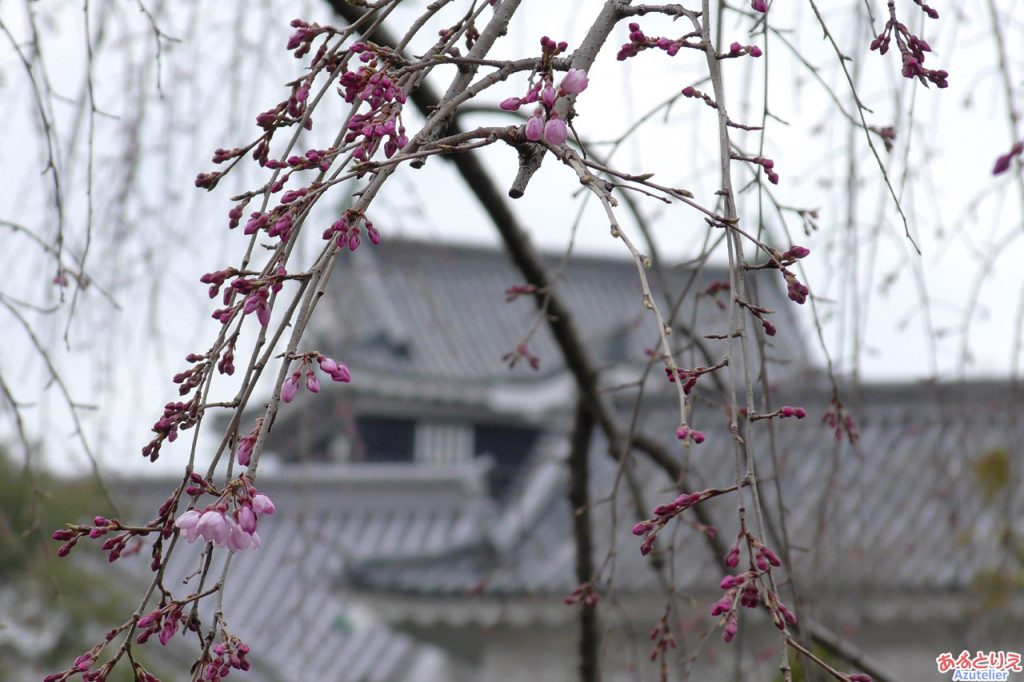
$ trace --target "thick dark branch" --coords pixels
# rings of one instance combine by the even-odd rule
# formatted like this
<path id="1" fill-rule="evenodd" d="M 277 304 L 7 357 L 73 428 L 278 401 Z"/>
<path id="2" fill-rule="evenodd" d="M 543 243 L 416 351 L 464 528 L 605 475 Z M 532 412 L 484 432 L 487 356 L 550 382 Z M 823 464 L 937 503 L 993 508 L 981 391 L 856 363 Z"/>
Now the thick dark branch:
<path id="1" fill-rule="evenodd" d="M 589 481 L 589 453 L 594 421 L 588 405 L 581 398 L 577 404 L 568 463 L 570 477 L 569 486 L 569 498 L 573 519 L 577 584 L 584 591 L 579 603 L 580 615 L 579 665 L 581 682 L 595 682 L 599 679 L 598 668 L 598 654 L 600 637 L 597 618 L 596 601 L 586 598 L 596 587 L 593 582 L 595 575 L 593 540 L 588 489 Z"/>
<path id="2" fill-rule="evenodd" d="M 625 458 L 629 451 L 611 410 L 599 390 L 596 367 L 573 322 L 567 306 L 560 295 L 551 286 L 551 280 L 541 258 L 485 168 L 472 152 L 443 157 L 452 162 L 470 190 L 474 194 L 500 234 L 509 255 L 528 283 L 540 290 L 548 292 L 547 318 L 550 329 L 575 380 L 581 399 L 609 442 L 609 453 L 617 459 Z M 643 452 L 684 490 L 689 489 L 681 466 L 659 442 L 637 434 L 631 445 Z M 863 669 L 876 671 L 873 677 L 881 682 L 894 679 L 878 672 L 879 668 L 863 655 L 845 646 L 835 638 L 825 638 L 823 628 L 804 621 L 813 640 Z M 440 105 L 440 97 L 425 81 L 409 95 L 410 100 L 424 116 L 428 116 Z M 359 20 L 363 11 L 342 0 L 327 0 L 333 9 L 350 23 Z M 704 533 L 705 541 L 718 560 L 723 560 L 727 550 L 716 535 Z M 384 28 L 376 28 L 373 41 L 381 45 L 392 47 L 397 43 Z M 713 525 L 711 517 L 698 505 L 693 510 L 699 523 L 709 526 Z M 445 134 L 456 135 L 462 133 L 457 112 Z M 538 307 L 543 301 L 537 298 Z"/>

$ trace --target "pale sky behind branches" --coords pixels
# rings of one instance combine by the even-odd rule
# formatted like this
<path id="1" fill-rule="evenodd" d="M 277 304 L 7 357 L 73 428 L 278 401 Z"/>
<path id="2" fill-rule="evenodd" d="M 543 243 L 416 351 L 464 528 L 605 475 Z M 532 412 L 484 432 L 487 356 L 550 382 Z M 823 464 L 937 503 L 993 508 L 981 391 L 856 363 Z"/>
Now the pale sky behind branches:
<path id="1" fill-rule="evenodd" d="M 854 2 L 818 2 L 842 49 L 860 62 L 859 94 L 871 109 L 868 124 L 897 126 L 896 148 L 888 155 L 875 138 L 924 255 L 915 256 L 860 130 L 852 138 L 860 186 L 854 250 L 846 226 L 849 128 L 830 96 L 777 36 L 747 35 L 751 20 L 728 17 L 724 41 L 761 45 L 765 57 L 728 60 L 724 67 L 732 119 L 759 124 L 766 59 L 770 73 L 769 110 L 788 125 L 769 119 L 763 154 L 773 159 L 782 182 L 771 190 L 784 205 L 819 210 L 819 231 L 807 236 L 795 216 L 789 217 L 790 240 L 766 200 L 765 225 L 776 244 L 809 246 L 806 282 L 816 296 L 831 354 L 843 374 L 854 368 L 853 326 L 861 327 L 860 376 L 873 381 L 1009 376 L 1024 280 L 1020 197 L 1012 173 L 993 179 L 991 164 L 1013 144 L 986 2 L 933 3 L 943 16 L 929 21 L 909 0 L 898 3 L 900 17 L 934 47 L 926 65 L 950 71 L 949 89 L 927 88 L 898 76 L 899 54 L 868 53 L 871 30 L 854 21 Z M 118 311 L 93 286 L 79 299 L 66 346 L 63 341 L 72 289 L 55 315 L 23 309 L 77 401 L 96 407 L 82 412 L 89 435 L 106 469 L 153 470 L 138 453 L 164 403 L 177 397 L 169 377 L 184 368 L 184 354 L 204 351 L 218 329 L 200 274 L 236 264 L 245 240 L 226 229 L 229 196 L 262 181 L 251 166 L 227 178 L 212 194 L 192 187 L 196 173 L 210 170 L 212 149 L 246 144 L 257 133 L 254 116 L 285 97 L 284 83 L 302 73 L 302 64 L 284 50 L 292 17 L 339 24 L 322 1 L 175 3 L 156 18 L 162 31 L 181 42 L 163 43 L 158 91 L 152 29 L 133 1 L 97 0 L 89 4 L 93 33 L 109 11 L 102 42 L 94 48 L 93 85 L 99 114 L 94 117 L 93 235 L 86 269 L 120 306 Z M 79 109 L 85 90 L 86 57 L 82 4 L 43 0 L 35 8 L 59 141 L 67 250 L 77 256 L 85 244 L 88 107 Z M 602 53 L 577 104 L 576 130 L 591 141 L 616 139 L 634 120 L 690 84 L 705 90 L 703 56 L 684 49 L 672 59 L 656 49 L 619 63 L 614 53 L 627 38 L 625 22 Z M 0 154 L 5 180 L 0 186 L 0 220 L 16 221 L 51 241 L 57 229 L 35 99 L 9 41 L 0 41 Z M 398 172 L 369 214 L 385 240 L 406 237 L 498 245 L 496 232 L 447 163 L 433 158 L 423 169 Z M 689 189 L 709 205 L 718 177 L 715 113 L 698 101 L 683 98 L 622 144 L 614 159 L 619 168 Z M 63 405 L 24 333 L 2 308 L 4 335 L 0 372 L 19 399 L 31 434 L 46 443 L 47 461 L 67 471 L 85 465 Z M 549 156 L 516 209 L 539 247 L 565 250 L 582 196 L 574 175 Z M 600 2 L 527 2 L 493 57 L 534 56 L 542 34 L 577 45 L 589 22 L 577 21 Z M 1 295 L 45 306 L 57 303 L 53 262 L 28 241 L 0 226 Z M 806 0 L 777 0 L 768 16 L 852 112 L 850 92 Z M 706 232 L 699 212 L 639 197 L 664 259 L 676 261 L 699 254 Z M 1024 8 L 1012 0 L 1001 0 L 999 6 L 1018 111 L 1024 106 Z M 597 203 L 590 202 L 576 235 L 578 252 L 628 256 L 621 243 L 611 238 Z M 496 107 L 500 99 L 525 93 L 527 76 L 519 74 L 482 95 L 467 123 L 504 126 L 516 120 Z M 502 188 L 509 185 L 517 167 L 514 151 L 498 145 L 480 152 Z M 304 252 L 311 255 L 344 194 L 337 192 L 311 218 Z M 19 41 L 28 37 L 24 1 L 0 4 L 0 17 Z M 639 20 L 648 35 L 678 36 L 689 27 L 657 16 Z M 758 192 L 752 189 L 740 194 L 740 214 L 747 229 L 757 229 Z M 324 110 L 303 148 L 325 146 L 335 131 Z M 187 455 L 187 436 L 166 450 L 160 464 L 178 470 Z M 800 315 L 809 347 L 822 359 L 807 305 Z M 760 134 L 736 132 L 734 141 L 756 156 Z M 393 16 L 393 33 L 424 4 L 410 2 Z M 738 188 L 751 178 L 744 163 L 733 166 Z M 0 439 L 12 436 L 6 405 L 0 419 Z M 885 2 L 873 1 L 876 29 L 884 22 Z M 412 135 L 420 124 L 409 106 L 405 122 Z M 892 112 L 911 110 L 914 122 L 892 120 Z M 74 155 L 66 152 L 79 121 Z M 640 236 L 623 211 L 625 229 Z"/>

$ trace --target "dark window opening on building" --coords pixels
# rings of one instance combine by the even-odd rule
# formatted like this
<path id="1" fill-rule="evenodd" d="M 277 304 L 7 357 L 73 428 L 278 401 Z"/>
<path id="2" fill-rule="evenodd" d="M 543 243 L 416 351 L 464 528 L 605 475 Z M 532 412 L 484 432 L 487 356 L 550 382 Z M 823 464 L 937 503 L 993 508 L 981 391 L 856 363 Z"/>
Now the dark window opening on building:
<path id="1" fill-rule="evenodd" d="M 494 462 L 490 477 L 490 492 L 496 499 L 502 499 L 517 480 L 522 473 L 523 465 L 534 446 L 539 435 L 536 429 L 523 426 L 493 425 L 477 425 L 474 430 L 477 456 L 489 456 Z"/>
<path id="2" fill-rule="evenodd" d="M 404 463 L 413 461 L 415 425 L 415 421 L 409 419 L 373 416 L 360 416 L 355 419 L 355 432 L 352 436 L 352 460 L 358 462 L 385 463 Z"/>

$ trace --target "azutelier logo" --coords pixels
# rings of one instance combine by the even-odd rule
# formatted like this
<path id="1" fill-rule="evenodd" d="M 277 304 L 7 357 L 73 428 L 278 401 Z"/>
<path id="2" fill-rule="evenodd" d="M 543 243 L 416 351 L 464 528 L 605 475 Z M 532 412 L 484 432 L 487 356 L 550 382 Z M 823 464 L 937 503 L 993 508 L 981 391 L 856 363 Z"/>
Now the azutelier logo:
<path id="1" fill-rule="evenodd" d="M 1008 680 L 1011 672 L 1017 673 L 1022 672 L 1022 657 L 1020 653 L 999 651 L 995 652 L 977 652 L 972 656 L 970 652 L 964 650 L 957 658 L 947 652 L 940 654 L 936 659 L 938 673 L 953 673 L 951 679 L 955 681 L 1002 682 Z"/>

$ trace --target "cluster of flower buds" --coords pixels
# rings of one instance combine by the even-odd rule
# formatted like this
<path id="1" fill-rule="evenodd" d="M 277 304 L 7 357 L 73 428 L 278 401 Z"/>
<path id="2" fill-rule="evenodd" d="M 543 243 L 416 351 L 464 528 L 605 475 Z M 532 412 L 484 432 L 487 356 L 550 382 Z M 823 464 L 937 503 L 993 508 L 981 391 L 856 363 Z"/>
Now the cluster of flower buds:
<path id="1" fill-rule="evenodd" d="M 225 635 L 223 641 L 212 647 L 214 658 L 207 663 L 203 669 L 202 680 L 213 682 L 227 677 L 232 669 L 246 671 L 250 669 L 250 663 L 247 659 L 247 655 L 250 651 L 250 647 L 233 635 Z"/>
<path id="2" fill-rule="evenodd" d="M 139 619 L 137 626 L 140 631 L 135 640 L 137 644 L 143 644 L 154 634 L 158 634 L 158 639 L 161 645 L 166 645 L 173 636 L 180 629 L 184 630 L 185 618 L 181 603 L 173 601 L 170 605 L 157 608 Z"/>
<path id="3" fill-rule="evenodd" d="M 76 657 L 71 667 L 61 672 L 45 676 L 43 682 L 62 682 L 80 674 L 83 682 L 104 682 L 112 667 L 107 663 L 96 670 L 91 670 L 108 641 L 104 641 L 95 645 L 88 651 Z"/>
<path id="4" fill-rule="evenodd" d="M 330 167 L 331 159 L 337 154 L 337 150 L 331 148 L 327 149 L 311 149 L 306 151 L 304 155 L 291 155 L 284 161 L 273 159 L 268 160 L 264 167 L 271 169 L 288 169 L 292 171 L 311 170 L 327 171 Z"/>
<path id="5" fill-rule="evenodd" d="M 941 88 L 948 87 L 948 72 L 944 70 L 929 69 L 924 66 L 925 55 L 932 50 L 926 41 L 910 32 L 907 27 L 896 18 L 894 0 L 890 0 L 888 6 L 890 17 L 882 31 L 871 41 L 870 50 L 878 50 L 883 56 L 888 51 L 892 38 L 895 37 L 898 48 L 902 56 L 902 75 L 909 79 L 917 78 L 926 86 L 930 82 Z M 934 19 L 938 19 L 938 12 L 927 5 L 918 2 L 927 15 Z"/>
<path id="6" fill-rule="evenodd" d="M 320 382 L 312 366 L 313 359 L 315 359 L 321 371 L 328 375 L 334 382 L 348 383 L 351 379 L 350 371 L 347 366 L 319 353 L 314 352 L 302 355 L 299 367 L 282 385 L 280 397 L 283 402 L 290 403 L 296 396 L 303 382 L 310 392 L 314 394 L 320 392 Z"/>
<path id="7" fill-rule="evenodd" d="M 262 544 L 257 528 L 258 519 L 262 516 L 272 515 L 275 511 L 274 503 L 267 495 L 258 491 L 243 475 L 237 481 L 228 485 L 216 501 L 208 505 L 201 511 L 194 509 L 186 511 L 177 518 L 174 524 L 179 530 L 183 538 L 190 543 L 200 538 L 217 546 L 236 551 L 259 548 Z M 192 473 L 193 483 L 208 485 L 198 474 Z"/>
<path id="8" fill-rule="evenodd" d="M 298 19 L 293 19 L 290 24 L 296 31 L 289 39 L 286 46 L 287 51 L 294 51 L 295 58 L 300 58 L 306 55 L 311 48 L 313 42 L 318 36 L 324 35 L 327 39 L 339 32 L 334 27 L 317 24 Z"/>
<path id="9" fill-rule="evenodd" d="M 700 366 L 690 369 L 665 367 L 665 371 L 669 382 L 672 383 L 679 381 L 683 382 L 683 390 L 685 394 L 689 395 L 695 387 L 698 379 L 702 376 L 718 370 L 728 365 L 728 359 L 716 364 L 708 367 Z M 686 436 L 679 436 L 677 431 L 677 437 L 682 438 Z"/>
<path id="10" fill-rule="evenodd" d="M 770 413 L 752 413 L 751 421 L 757 421 L 765 419 L 778 418 L 782 419 L 789 418 L 804 419 L 807 415 L 806 409 L 799 407 L 795 407 L 786 405 Z M 740 414 L 745 416 L 747 413 L 746 407 L 739 410 Z"/>
<path id="11" fill-rule="evenodd" d="M 675 434 L 678 439 L 685 442 L 692 442 L 696 444 L 700 444 L 704 442 L 705 436 L 701 431 L 693 429 L 686 424 L 682 424 L 677 429 Z"/>
<path id="12" fill-rule="evenodd" d="M 724 616 L 723 640 L 727 643 L 732 642 L 738 631 L 737 603 L 746 608 L 757 608 L 760 604 L 760 591 L 756 583 L 757 574 L 754 570 L 738 575 L 726 575 L 720 583 L 721 589 L 725 590 L 724 595 L 710 608 L 710 616 L 715 617 Z"/>
<path id="13" fill-rule="evenodd" d="M 64 543 L 59 548 L 57 553 L 59 557 L 66 557 L 81 538 L 87 537 L 91 539 L 97 539 L 113 532 L 119 533 L 102 544 L 102 550 L 108 552 L 108 561 L 112 562 L 123 556 L 134 554 L 141 548 L 141 544 L 136 544 L 128 549 L 128 542 L 133 536 L 148 534 L 158 527 L 148 527 L 137 529 L 128 528 L 116 519 L 111 520 L 101 515 L 95 515 L 92 525 L 70 525 L 66 528 L 57 530 L 52 533 L 51 538 Z"/>
<path id="14" fill-rule="evenodd" d="M 787 294 L 788 298 L 798 304 L 804 304 L 809 296 L 809 289 L 789 270 L 783 267 L 782 273 L 787 284 Z"/>
<path id="15" fill-rule="evenodd" d="M 699 43 L 700 33 L 695 31 L 676 39 L 672 39 L 664 37 L 652 37 L 644 34 L 638 23 L 633 22 L 628 25 L 629 31 L 629 41 L 621 46 L 617 54 L 617 60 L 622 61 L 635 56 L 642 51 L 649 49 L 660 49 L 664 51 L 670 56 L 675 56 L 682 47 L 686 47 L 694 49 L 702 49 Z"/>
<path id="16" fill-rule="evenodd" d="M 378 245 L 381 240 L 380 233 L 375 228 L 373 223 L 360 211 L 349 209 L 344 212 L 342 216 L 323 232 L 322 236 L 323 240 L 334 240 L 339 250 L 347 247 L 352 251 L 357 250 L 361 242 L 361 225 L 365 227 L 367 236 L 373 245 Z"/>
<path id="17" fill-rule="evenodd" d="M 761 591 L 757 584 L 758 578 L 770 572 L 772 568 L 781 566 L 781 562 L 775 553 L 751 534 L 738 536 L 736 543 L 731 547 L 724 560 L 725 567 L 732 569 L 738 566 L 740 558 L 740 543 L 745 537 L 751 553 L 751 566 L 748 571 L 738 574 L 729 574 L 723 577 L 720 583 L 720 588 L 725 591 L 723 596 L 711 606 L 710 613 L 712 617 L 723 617 L 723 638 L 727 643 L 732 641 L 738 629 L 737 607 L 756 608 L 762 604 Z M 776 625 L 782 628 L 785 623 L 796 625 L 796 617 L 786 606 L 779 601 L 774 593 L 768 591 L 766 600 Z"/>
<path id="18" fill-rule="evenodd" d="M 222 300 L 226 307 L 214 311 L 212 317 L 225 325 L 231 322 L 240 309 L 244 315 L 255 313 L 262 327 L 266 327 L 270 321 L 270 306 L 269 301 L 271 294 L 279 292 L 288 274 L 283 266 L 278 266 L 272 273 L 264 276 L 259 275 L 248 277 L 243 273 L 233 268 L 204 274 L 200 281 L 211 285 L 208 293 L 212 298 L 219 293 L 224 282 L 230 278 L 234 278 L 229 287 L 224 290 Z M 236 294 L 246 295 L 242 304 L 233 304 Z M 225 371 L 227 363 L 221 367 L 222 373 L 231 373 Z"/>
<path id="19" fill-rule="evenodd" d="M 768 591 L 766 600 L 772 619 L 773 624 L 780 630 L 784 630 L 787 625 L 792 626 L 796 626 L 798 622 L 795 613 L 779 600 L 777 596 L 774 592 Z"/>
<path id="20" fill-rule="evenodd" d="M 197 397 L 187 402 L 170 402 L 165 404 L 163 415 L 150 429 L 157 434 L 142 450 L 143 455 L 154 461 L 158 458 L 160 449 L 163 441 L 174 442 L 177 437 L 179 430 L 187 430 L 195 424 L 199 413 Z"/>
<path id="21" fill-rule="evenodd" d="M 363 64 L 354 71 L 346 71 L 340 78 L 339 92 L 347 103 L 367 102 L 371 108 L 368 112 L 357 114 L 349 121 L 345 143 L 351 143 L 363 138 L 353 154 L 360 161 L 370 159 L 385 138 L 384 149 L 385 155 L 388 159 L 409 142 L 401 118 L 401 110 L 407 99 L 406 93 L 387 73 L 387 69 L 382 67 L 382 61 L 378 46 L 361 42 L 353 44 L 349 51 L 358 55 Z"/>
<path id="22" fill-rule="evenodd" d="M 1010 167 L 1012 160 L 1016 157 L 1024 153 L 1024 141 L 1015 144 L 1007 154 L 998 157 L 994 166 L 992 173 L 994 175 L 999 175 L 1007 171 Z"/>
<path id="23" fill-rule="evenodd" d="M 520 107 L 537 102 L 538 104 L 525 126 L 524 135 L 528 141 L 537 142 L 543 140 L 552 145 L 563 145 L 568 137 L 568 126 L 560 117 L 555 107 L 559 98 L 577 95 L 585 90 L 589 84 L 587 73 L 584 69 L 570 69 L 562 79 L 557 89 L 554 87 L 553 75 L 550 68 L 550 60 L 567 49 L 567 42 L 556 43 L 545 35 L 541 40 L 546 67 L 541 79 L 531 85 L 524 97 L 513 97 L 503 100 L 498 106 L 505 111 L 517 111 Z"/>
<path id="24" fill-rule="evenodd" d="M 657 534 L 674 518 L 685 510 L 690 508 L 702 501 L 718 494 L 723 494 L 723 490 L 710 489 L 699 492 L 679 494 L 673 501 L 666 504 L 659 505 L 654 509 L 652 518 L 636 523 L 632 529 L 632 534 L 636 536 L 646 536 L 640 548 L 641 554 L 645 556 L 651 553 Z"/>
<path id="25" fill-rule="evenodd" d="M 832 399 L 830 406 L 823 416 L 822 421 L 834 430 L 834 434 L 836 441 L 841 441 L 844 432 L 850 444 L 854 444 L 859 437 L 859 431 L 853 417 L 837 399 Z"/>
<path id="26" fill-rule="evenodd" d="M 749 45 L 745 46 L 737 42 L 733 42 L 730 46 L 729 52 L 726 54 L 721 56 L 720 58 L 734 58 L 746 55 L 756 58 L 762 56 L 763 52 L 757 45 Z"/>
<path id="27" fill-rule="evenodd" d="M 571 595 L 566 596 L 563 600 L 565 604 L 570 605 L 578 603 L 586 607 L 595 608 L 599 601 L 599 594 L 593 584 L 589 580 L 578 586 Z"/>
<path id="28" fill-rule="evenodd" d="M 541 361 L 539 357 L 530 351 L 527 344 L 524 342 L 518 345 L 515 350 L 503 354 L 502 359 L 508 366 L 511 370 L 522 359 L 526 360 L 528 365 L 534 370 L 539 370 Z"/>
<path id="29" fill-rule="evenodd" d="M 658 624 L 652 630 L 650 634 L 650 638 L 654 643 L 650 656 L 650 661 L 655 661 L 659 656 L 663 658 L 668 654 L 669 650 L 677 648 L 677 641 L 672 632 L 669 622 L 670 606 L 666 606 L 665 612 Z"/>

